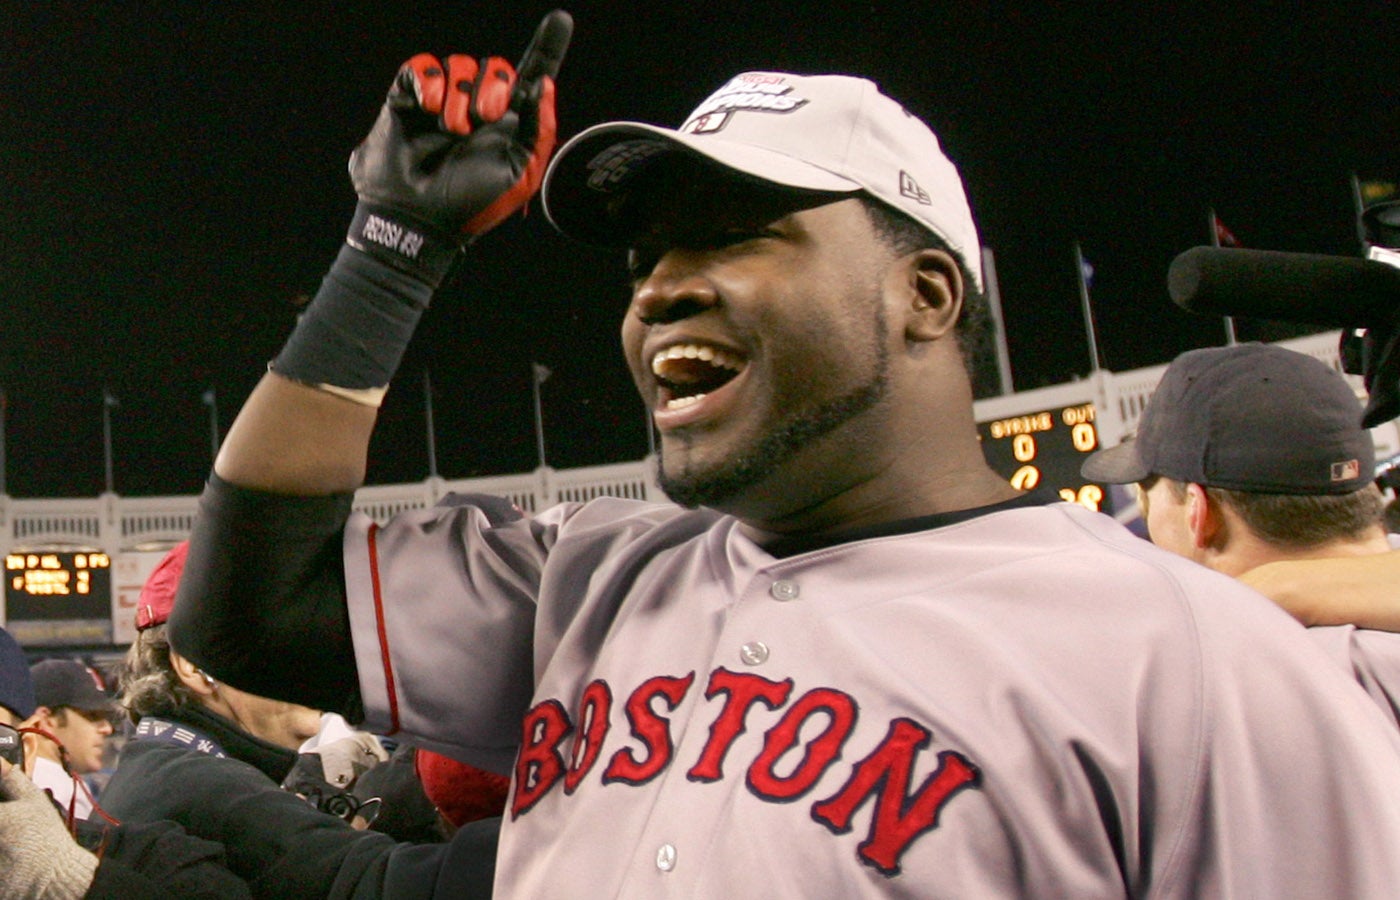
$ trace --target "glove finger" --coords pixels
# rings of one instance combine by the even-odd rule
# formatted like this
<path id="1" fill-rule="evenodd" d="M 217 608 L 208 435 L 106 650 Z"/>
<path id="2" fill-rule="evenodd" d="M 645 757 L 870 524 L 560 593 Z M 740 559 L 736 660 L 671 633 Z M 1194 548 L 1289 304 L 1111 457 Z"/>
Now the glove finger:
<path id="1" fill-rule="evenodd" d="M 513 92 L 516 82 L 516 74 L 512 65 L 502 57 L 491 57 L 486 60 L 477 83 L 477 88 L 474 105 L 475 121 L 479 124 L 492 123 L 500 120 L 510 108 Z"/>
<path id="2" fill-rule="evenodd" d="M 411 94 L 415 102 L 424 112 L 436 116 L 443 110 L 446 76 L 441 62 L 432 54 L 422 53 L 411 58 L 401 67 L 391 94 L 391 99 L 405 98 Z"/>
<path id="3" fill-rule="evenodd" d="M 521 58 L 517 68 L 522 86 L 529 86 L 545 77 L 556 78 L 571 39 L 573 24 L 572 16 L 562 10 L 554 10 L 542 20 Z"/>
<path id="4" fill-rule="evenodd" d="M 564 10 L 554 10 L 542 20 L 519 62 L 517 85 L 512 98 L 512 106 L 521 117 L 516 137 L 521 143 L 535 148 L 531 153 L 537 156 L 542 147 L 545 162 L 554 148 L 555 137 L 554 80 L 557 76 L 571 40 L 573 25 L 573 18 Z"/>
<path id="5" fill-rule="evenodd" d="M 468 55 L 456 54 L 448 57 L 446 62 L 447 74 L 445 103 L 441 111 L 442 125 L 446 131 L 464 136 L 471 134 L 473 127 L 472 110 L 479 70 L 478 60 Z"/>

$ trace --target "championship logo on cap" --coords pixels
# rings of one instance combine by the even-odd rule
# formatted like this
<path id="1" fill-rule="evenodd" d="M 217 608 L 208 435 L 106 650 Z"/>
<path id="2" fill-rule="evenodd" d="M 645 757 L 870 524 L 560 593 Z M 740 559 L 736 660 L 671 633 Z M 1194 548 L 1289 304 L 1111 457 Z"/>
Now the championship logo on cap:
<path id="1" fill-rule="evenodd" d="M 716 170 L 794 190 L 866 195 L 911 218 L 937 236 L 963 263 L 979 291 L 983 286 L 980 244 L 961 178 L 930 128 L 867 79 L 841 75 L 800 75 L 777 72 L 745 72 L 730 79 L 695 108 L 677 130 L 636 122 L 615 122 L 594 126 L 571 139 L 556 155 L 546 175 L 542 195 L 546 215 L 564 234 L 601 246 L 625 246 L 639 223 L 622 220 L 629 180 L 678 154 L 715 165 Z"/>

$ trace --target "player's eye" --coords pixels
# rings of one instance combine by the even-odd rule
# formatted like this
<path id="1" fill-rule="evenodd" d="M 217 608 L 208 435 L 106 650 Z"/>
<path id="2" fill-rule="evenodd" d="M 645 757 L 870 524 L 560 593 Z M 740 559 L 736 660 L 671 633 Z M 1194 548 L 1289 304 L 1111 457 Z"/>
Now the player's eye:
<path id="1" fill-rule="evenodd" d="M 659 252 L 642 248 L 634 248 L 628 251 L 627 262 L 627 268 L 630 281 L 634 285 L 648 277 L 654 269 L 659 259 Z"/>

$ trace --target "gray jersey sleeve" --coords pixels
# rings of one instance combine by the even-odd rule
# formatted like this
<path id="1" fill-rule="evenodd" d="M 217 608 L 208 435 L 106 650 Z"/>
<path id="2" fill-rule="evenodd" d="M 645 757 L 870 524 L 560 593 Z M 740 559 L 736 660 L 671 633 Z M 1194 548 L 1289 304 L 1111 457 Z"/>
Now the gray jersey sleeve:
<path id="1" fill-rule="evenodd" d="M 618 547 L 653 532 L 659 523 L 680 518 L 710 519 L 672 507 L 605 498 L 585 505 L 563 504 L 534 515 L 494 524 L 482 510 L 470 505 L 439 507 L 399 515 L 381 526 L 360 514 L 352 515 L 345 532 L 347 598 L 368 731 L 412 736 L 419 744 L 498 772 L 508 772 L 520 737 L 520 722 L 532 696 L 538 667 L 551 651 L 552 638 L 567 628 L 571 612 L 567 603 L 553 603 L 542 620 L 537 601 L 548 564 L 563 540 L 570 566 L 551 565 L 552 577 L 579 580 L 576 592 L 570 584 L 554 585 L 554 597 L 582 597 L 592 561 L 601 561 Z"/>

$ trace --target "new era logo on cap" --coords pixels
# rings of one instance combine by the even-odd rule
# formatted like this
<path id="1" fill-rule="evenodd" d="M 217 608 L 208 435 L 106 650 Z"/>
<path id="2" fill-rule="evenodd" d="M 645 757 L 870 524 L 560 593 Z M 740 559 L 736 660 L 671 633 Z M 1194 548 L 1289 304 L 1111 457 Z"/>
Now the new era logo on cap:
<path id="1" fill-rule="evenodd" d="M 910 198 L 923 205 L 931 205 L 931 198 L 906 171 L 900 170 L 899 175 L 899 191 L 901 195 Z"/>

